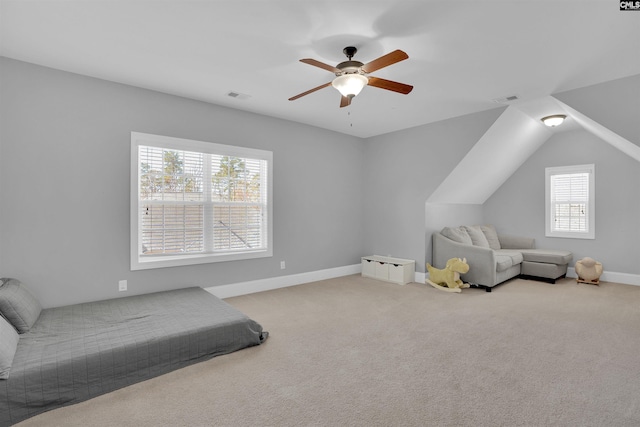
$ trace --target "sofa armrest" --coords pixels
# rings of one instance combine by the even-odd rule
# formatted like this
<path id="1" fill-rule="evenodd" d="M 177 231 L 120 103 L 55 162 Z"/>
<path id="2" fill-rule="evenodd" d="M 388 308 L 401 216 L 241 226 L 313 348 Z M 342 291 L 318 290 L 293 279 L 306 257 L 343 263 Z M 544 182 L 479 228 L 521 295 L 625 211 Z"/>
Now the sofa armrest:
<path id="1" fill-rule="evenodd" d="M 535 239 L 527 237 L 504 235 L 499 234 L 498 237 L 502 249 L 533 249 L 535 246 Z"/>
<path id="2" fill-rule="evenodd" d="M 448 259 L 455 258 L 465 258 L 470 267 L 469 272 L 462 276 L 462 281 L 489 286 L 494 286 L 496 281 L 496 265 L 495 254 L 492 249 L 455 242 L 437 232 L 432 235 L 432 265 L 437 268 L 444 268 Z"/>

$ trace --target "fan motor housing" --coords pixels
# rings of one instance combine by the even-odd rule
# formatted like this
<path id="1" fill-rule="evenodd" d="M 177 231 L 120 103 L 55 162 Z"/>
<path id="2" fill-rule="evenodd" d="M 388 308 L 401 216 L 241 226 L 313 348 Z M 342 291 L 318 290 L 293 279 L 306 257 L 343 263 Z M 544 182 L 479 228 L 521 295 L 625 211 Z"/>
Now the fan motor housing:
<path id="1" fill-rule="evenodd" d="M 341 72 L 335 74 L 338 75 L 347 74 L 351 74 L 355 73 L 364 74 L 360 69 L 364 64 L 358 61 L 353 61 L 345 61 L 340 63 L 336 66 Z"/>

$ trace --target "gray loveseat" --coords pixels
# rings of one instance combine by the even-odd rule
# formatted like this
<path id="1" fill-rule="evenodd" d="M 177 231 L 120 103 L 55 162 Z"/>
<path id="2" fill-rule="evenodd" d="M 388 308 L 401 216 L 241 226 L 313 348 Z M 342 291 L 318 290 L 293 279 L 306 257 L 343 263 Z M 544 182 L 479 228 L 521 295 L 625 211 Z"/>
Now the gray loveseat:
<path id="1" fill-rule="evenodd" d="M 573 259 L 573 254 L 568 251 L 540 249 L 535 249 L 535 240 L 531 238 L 498 234 L 494 226 L 490 225 L 475 225 L 471 226 L 446 227 L 432 235 L 432 265 L 437 268 L 444 268 L 448 259 L 456 257 L 465 258 L 470 267 L 469 272 L 461 276 L 463 281 L 484 288 L 489 292 L 496 285 L 517 276 L 542 280 L 552 283 L 557 279 L 565 276 L 569 262 Z"/>

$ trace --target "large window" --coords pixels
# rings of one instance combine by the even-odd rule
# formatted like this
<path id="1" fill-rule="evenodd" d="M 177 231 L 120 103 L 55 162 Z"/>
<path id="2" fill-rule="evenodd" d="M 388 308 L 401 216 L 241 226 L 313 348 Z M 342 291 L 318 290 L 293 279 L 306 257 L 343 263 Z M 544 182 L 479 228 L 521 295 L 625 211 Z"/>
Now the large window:
<path id="1" fill-rule="evenodd" d="M 272 251 L 272 190 L 272 153 L 267 151 L 146 134 L 133 132 L 131 136 L 131 178 L 131 269 L 135 270 L 272 256 Z"/>
<path id="2" fill-rule="evenodd" d="M 546 237 L 556 237 L 594 239 L 595 235 L 595 184 L 595 169 L 594 164 L 563 167 L 554 167 L 546 168 Z"/>

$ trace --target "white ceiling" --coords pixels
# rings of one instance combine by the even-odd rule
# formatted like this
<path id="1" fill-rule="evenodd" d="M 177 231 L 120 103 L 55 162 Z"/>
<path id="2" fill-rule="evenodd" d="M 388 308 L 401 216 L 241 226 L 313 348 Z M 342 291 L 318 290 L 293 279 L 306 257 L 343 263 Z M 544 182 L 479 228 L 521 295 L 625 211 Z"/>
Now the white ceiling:
<path id="1" fill-rule="evenodd" d="M 616 0 L 599 0 L 351 1 L 347 0 L 285 1 L 200 1 L 0 0 L 0 55 L 24 61 L 325 128 L 360 137 L 372 136 L 499 106 L 492 99 L 514 95 L 526 100 L 640 73 L 640 56 L 636 47 L 640 36 L 640 13 L 620 11 Z M 332 73 L 297 61 L 308 57 L 333 65 L 346 60 L 341 50 L 352 44 L 359 49 L 354 59 L 365 63 L 396 49 L 403 49 L 411 58 L 371 74 L 415 86 L 408 96 L 367 86 L 348 108 L 339 108 L 340 93 L 329 87 L 291 102 L 287 98 L 332 80 Z M 226 95 L 232 91 L 248 96 L 236 98 Z"/>

